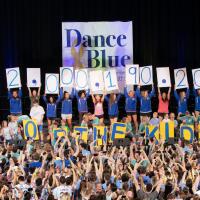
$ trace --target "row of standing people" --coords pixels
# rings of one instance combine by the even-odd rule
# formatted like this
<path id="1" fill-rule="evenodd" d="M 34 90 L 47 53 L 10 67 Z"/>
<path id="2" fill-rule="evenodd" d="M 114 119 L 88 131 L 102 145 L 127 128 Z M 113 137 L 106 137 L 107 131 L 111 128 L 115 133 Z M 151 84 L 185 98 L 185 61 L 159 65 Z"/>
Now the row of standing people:
<path id="1" fill-rule="evenodd" d="M 51 94 L 47 99 L 46 93 L 43 95 L 43 99 L 46 104 L 46 115 L 49 127 L 57 117 L 57 106 L 61 101 L 61 114 L 62 122 L 68 125 L 71 130 L 72 127 L 72 100 L 74 96 L 77 98 L 78 109 L 79 115 L 79 123 L 81 122 L 84 114 L 88 113 L 88 109 L 87 100 L 89 96 L 89 90 L 85 91 L 77 91 L 74 89 L 72 89 L 71 93 L 65 91 L 61 87 L 60 92 L 56 100 Z M 155 95 L 155 90 L 153 84 L 150 92 L 147 90 L 140 90 L 140 86 L 137 86 L 137 90 L 124 88 L 125 104 L 125 110 L 128 117 L 130 121 L 133 121 L 136 133 L 138 129 L 137 106 L 137 102 L 139 99 L 140 109 L 140 115 L 141 119 L 144 116 L 150 117 L 152 112 L 151 100 Z M 108 104 L 108 112 L 111 124 L 117 121 L 119 113 L 118 104 L 122 94 L 117 94 L 113 93 L 108 96 L 103 93 L 102 95 L 94 94 L 91 91 L 92 100 L 94 104 L 94 115 L 99 118 L 101 125 L 104 121 L 104 111 L 103 107 L 104 99 Z M 40 94 L 40 87 L 37 91 L 36 89 L 32 90 L 28 87 L 31 106 L 30 116 L 36 119 L 38 125 L 42 124 L 43 119 L 45 112 L 43 108 L 39 106 Z M 10 114 L 13 116 L 18 116 L 22 115 L 22 92 L 21 88 L 18 90 L 8 91 L 8 96 L 10 103 Z M 178 93 L 177 90 L 174 90 L 174 96 L 177 102 L 178 106 L 178 115 L 185 114 L 188 109 L 187 104 L 190 94 L 189 88 L 187 88 L 186 91 L 182 91 Z M 161 92 L 160 88 L 158 88 L 158 97 L 159 101 L 158 108 L 158 112 L 159 116 L 163 116 L 165 113 L 169 113 L 169 104 L 170 100 L 171 88 L 168 89 L 168 92 Z M 195 98 L 195 113 L 198 117 L 200 110 L 200 90 L 194 90 Z"/>

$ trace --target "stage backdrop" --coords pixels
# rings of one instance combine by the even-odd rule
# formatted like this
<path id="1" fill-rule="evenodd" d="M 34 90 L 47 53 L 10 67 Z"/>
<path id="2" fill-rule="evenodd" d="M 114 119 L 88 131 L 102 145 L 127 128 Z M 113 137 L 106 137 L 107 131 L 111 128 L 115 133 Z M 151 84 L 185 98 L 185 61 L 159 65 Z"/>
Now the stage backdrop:
<path id="1" fill-rule="evenodd" d="M 91 68 L 106 67 L 118 67 L 133 63 L 133 44 L 132 23 L 131 21 L 127 22 L 116 21 L 114 22 L 62 22 L 62 52 L 63 66 L 71 66 L 81 68 L 87 67 Z"/>

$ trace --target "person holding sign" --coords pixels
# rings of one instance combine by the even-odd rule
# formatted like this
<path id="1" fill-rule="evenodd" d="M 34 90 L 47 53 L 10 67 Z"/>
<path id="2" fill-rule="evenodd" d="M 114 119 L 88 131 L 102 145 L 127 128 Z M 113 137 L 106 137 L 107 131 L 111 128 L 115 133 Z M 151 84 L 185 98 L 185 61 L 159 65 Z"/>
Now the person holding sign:
<path id="1" fill-rule="evenodd" d="M 200 89 L 196 89 L 198 90 L 194 89 L 195 101 L 195 115 L 198 116 L 199 116 L 200 110 Z"/>
<path id="2" fill-rule="evenodd" d="M 176 89 L 174 89 L 174 94 L 175 98 L 178 103 L 178 115 L 180 116 L 181 114 L 185 115 L 187 110 L 187 102 L 189 98 L 190 91 L 188 87 L 186 92 L 184 91 L 182 91 L 178 94 Z"/>
<path id="3" fill-rule="evenodd" d="M 108 103 L 108 112 L 110 120 L 110 123 L 113 124 L 115 122 L 117 122 L 119 110 L 118 109 L 118 102 L 121 96 L 120 93 L 117 97 L 115 93 L 111 93 L 109 97 L 107 96 L 105 96 L 105 99 Z"/>
<path id="4" fill-rule="evenodd" d="M 32 108 L 33 104 L 33 103 L 36 99 L 39 103 L 40 97 L 41 85 L 38 89 L 38 91 L 35 89 L 32 90 L 32 92 L 30 87 L 28 87 L 30 101 L 31 105 L 30 108 Z"/>
<path id="5" fill-rule="evenodd" d="M 127 87 L 124 88 L 124 93 L 126 100 L 125 99 L 126 103 L 125 108 L 127 115 L 128 118 L 130 122 L 133 120 L 135 128 L 136 134 L 138 131 L 138 126 L 137 115 L 136 111 L 137 101 L 137 97 L 134 90 L 129 90 L 129 92 L 127 91 Z"/>
<path id="6" fill-rule="evenodd" d="M 53 96 L 50 96 L 48 101 L 47 99 L 46 96 L 46 94 L 44 94 L 43 99 L 44 101 L 47 105 L 46 110 L 46 114 L 48 125 L 48 129 L 50 129 L 50 127 L 55 121 L 56 116 L 57 118 L 57 106 L 60 101 L 60 94 L 58 97 L 56 101 L 55 100 Z"/>
<path id="7" fill-rule="evenodd" d="M 102 96 L 101 96 L 98 94 L 94 96 L 94 95 L 92 92 L 91 94 L 95 109 L 94 108 L 94 112 L 95 116 L 99 118 L 100 122 L 101 126 L 102 125 L 104 121 L 104 116 L 103 105 L 105 94 L 105 90 Z"/>
<path id="8" fill-rule="evenodd" d="M 147 90 L 140 92 L 140 85 L 138 85 L 136 92 L 136 94 L 140 101 L 140 116 L 142 117 L 144 116 L 149 118 L 150 117 L 152 112 L 151 103 L 151 99 L 154 95 L 155 94 L 155 90 L 153 84 L 152 85 L 152 90 L 149 95 L 148 91 L 149 90 Z"/>
<path id="9" fill-rule="evenodd" d="M 30 117 L 37 122 L 39 134 L 40 134 L 41 142 L 42 146 L 43 144 L 43 133 L 42 135 L 43 129 L 43 120 L 45 112 L 42 106 L 39 105 L 39 101 L 37 100 L 36 99 L 33 103 L 33 106 L 30 111 Z"/>
<path id="10" fill-rule="evenodd" d="M 89 96 L 89 90 L 86 91 L 84 90 L 79 91 L 75 90 L 75 95 L 77 99 L 78 106 L 79 118 L 79 124 L 82 122 L 83 116 L 85 113 L 88 113 L 88 110 L 87 99 Z"/>
<path id="11" fill-rule="evenodd" d="M 159 101 L 158 110 L 159 118 L 160 116 L 163 120 L 164 114 L 169 113 L 169 104 L 171 89 L 171 87 L 169 88 L 168 93 L 164 92 L 161 93 L 160 88 L 159 86 L 158 89 L 158 97 Z"/>
<path id="12" fill-rule="evenodd" d="M 70 129 L 71 131 L 72 129 L 72 101 L 74 90 L 73 88 L 70 95 L 67 91 L 64 91 L 63 93 L 63 88 L 60 88 L 60 98 L 63 99 L 62 101 L 61 116 L 63 124 L 66 124 L 67 121 L 68 126 Z"/>
<path id="13" fill-rule="evenodd" d="M 22 91 L 20 87 L 19 90 L 20 91 L 14 90 L 13 89 L 12 94 L 9 88 L 8 91 L 8 98 L 10 102 L 10 114 L 13 116 L 18 116 L 22 114 L 22 101 L 21 103 Z"/>

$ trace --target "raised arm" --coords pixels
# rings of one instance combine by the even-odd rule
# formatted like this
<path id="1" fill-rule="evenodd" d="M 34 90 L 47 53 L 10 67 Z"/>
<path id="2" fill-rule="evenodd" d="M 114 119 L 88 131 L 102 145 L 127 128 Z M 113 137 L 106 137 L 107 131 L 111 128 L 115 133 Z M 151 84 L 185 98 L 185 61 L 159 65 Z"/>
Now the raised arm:
<path id="1" fill-rule="evenodd" d="M 76 99 L 77 97 L 77 101 L 79 98 L 78 91 L 75 89 L 74 88 L 74 92 Z"/>
<path id="2" fill-rule="evenodd" d="M 128 95 L 127 88 L 128 87 L 124 87 L 124 95 L 127 99 L 129 96 Z"/>
<path id="3" fill-rule="evenodd" d="M 186 98 L 189 99 L 190 93 L 190 89 L 188 87 L 186 93 Z"/>
<path id="4" fill-rule="evenodd" d="M 47 101 L 46 94 L 44 94 L 43 97 L 44 102 L 47 104 L 48 102 Z"/>
<path id="5" fill-rule="evenodd" d="M 22 89 L 20 87 L 18 93 L 19 98 L 23 97 L 22 96 Z"/>
<path id="6" fill-rule="evenodd" d="M 197 96 L 197 92 L 195 88 L 193 88 L 193 93 L 195 97 Z"/>
<path id="7" fill-rule="evenodd" d="M 96 101 L 96 100 L 94 96 L 93 91 L 91 91 L 92 100 L 95 105 Z"/>
<path id="8" fill-rule="evenodd" d="M 174 90 L 174 97 L 175 97 L 178 102 L 180 98 L 175 88 Z"/>
<path id="9" fill-rule="evenodd" d="M 63 90 L 61 86 L 60 91 L 60 97 L 62 100 L 63 96 Z"/>
<path id="10" fill-rule="evenodd" d="M 38 89 L 37 96 L 40 96 L 41 90 L 41 84 L 40 87 Z"/>
<path id="11" fill-rule="evenodd" d="M 32 93 L 30 87 L 28 87 L 29 97 L 32 97 Z"/>
<path id="12" fill-rule="evenodd" d="M 121 94 L 118 94 L 117 99 L 117 101 L 119 101 L 121 97 Z"/>
<path id="13" fill-rule="evenodd" d="M 12 98 L 12 94 L 9 88 L 8 90 L 8 99 Z"/>
<path id="14" fill-rule="evenodd" d="M 167 96 L 168 100 L 170 100 L 171 88 L 172 87 L 169 87 Z"/>
<path id="15" fill-rule="evenodd" d="M 58 97 L 56 101 L 56 105 L 57 104 L 59 103 L 61 99 L 60 95 L 58 95 Z"/>
<path id="16" fill-rule="evenodd" d="M 106 96 L 105 91 L 106 90 L 103 90 L 103 97 L 102 95 L 101 100 L 102 104 L 104 102 L 105 94 Z"/>
<path id="17" fill-rule="evenodd" d="M 155 90 L 153 84 L 152 85 L 152 89 L 149 95 L 150 99 L 151 98 L 154 96 L 155 92 Z"/>
<path id="18" fill-rule="evenodd" d="M 138 85 L 136 91 L 136 97 L 141 98 L 140 87 L 140 85 Z"/>

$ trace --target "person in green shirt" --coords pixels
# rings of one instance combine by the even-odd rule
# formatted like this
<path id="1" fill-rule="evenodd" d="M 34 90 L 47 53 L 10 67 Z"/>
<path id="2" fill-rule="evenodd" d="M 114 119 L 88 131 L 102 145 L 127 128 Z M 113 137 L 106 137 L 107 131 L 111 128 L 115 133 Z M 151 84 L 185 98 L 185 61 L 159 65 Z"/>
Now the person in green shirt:
<path id="1" fill-rule="evenodd" d="M 147 117 L 143 117 L 141 122 L 139 126 L 139 132 L 138 130 L 139 134 L 144 135 L 145 133 L 145 127 L 148 125 L 149 121 L 148 123 L 148 118 Z"/>
<path id="2" fill-rule="evenodd" d="M 90 122 L 91 122 L 93 126 L 96 125 L 100 125 L 100 119 L 94 115 L 93 115 L 90 113 L 88 113 L 88 117 Z"/>
<path id="3" fill-rule="evenodd" d="M 194 125 L 194 124 L 196 120 L 195 116 L 193 115 L 195 114 L 191 115 L 190 115 L 189 111 L 186 111 L 186 112 L 185 116 L 180 117 L 178 118 L 183 124 L 188 125 Z"/>

